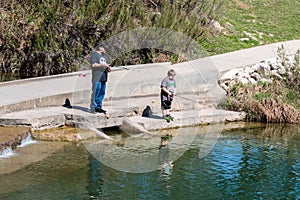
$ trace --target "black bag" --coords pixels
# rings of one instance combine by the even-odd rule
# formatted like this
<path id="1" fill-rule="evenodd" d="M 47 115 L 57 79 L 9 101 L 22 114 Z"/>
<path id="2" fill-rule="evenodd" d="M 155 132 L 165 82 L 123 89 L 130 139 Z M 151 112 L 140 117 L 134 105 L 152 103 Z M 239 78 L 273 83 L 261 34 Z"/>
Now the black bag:
<path id="1" fill-rule="evenodd" d="M 147 107 L 143 110 L 142 117 L 151 117 L 152 115 L 152 111 L 150 107 L 151 106 L 145 106 Z"/>
<path id="2" fill-rule="evenodd" d="M 72 108 L 72 106 L 69 99 L 67 98 L 66 97 L 65 104 L 61 106 L 68 108 Z"/>

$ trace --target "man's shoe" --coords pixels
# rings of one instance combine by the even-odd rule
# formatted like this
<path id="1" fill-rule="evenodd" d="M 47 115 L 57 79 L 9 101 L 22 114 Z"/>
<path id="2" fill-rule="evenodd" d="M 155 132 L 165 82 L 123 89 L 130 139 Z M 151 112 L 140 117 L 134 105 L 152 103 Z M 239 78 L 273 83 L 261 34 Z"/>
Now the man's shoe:
<path id="1" fill-rule="evenodd" d="M 99 109 L 95 109 L 95 111 L 99 113 L 103 113 L 106 114 L 106 111 L 101 108 Z"/>

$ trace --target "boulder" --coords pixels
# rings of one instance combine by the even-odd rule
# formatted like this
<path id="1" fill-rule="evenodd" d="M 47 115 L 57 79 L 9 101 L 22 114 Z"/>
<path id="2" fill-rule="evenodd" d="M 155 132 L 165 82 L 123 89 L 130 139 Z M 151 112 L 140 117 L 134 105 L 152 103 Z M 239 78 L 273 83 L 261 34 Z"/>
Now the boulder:
<path id="1" fill-rule="evenodd" d="M 279 67 L 278 63 L 270 63 L 272 64 L 268 64 L 270 65 L 270 69 L 273 70 L 277 70 Z"/>
<path id="2" fill-rule="evenodd" d="M 287 73 L 285 69 L 283 68 L 279 68 L 277 71 L 279 75 L 283 75 Z"/>
<path id="3" fill-rule="evenodd" d="M 249 79 L 250 77 L 249 73 L 246 72 L 242 72 L 238 74 L 238 77 L 242 78 Z"/>
<path id="4" fill-rule="evenodd" d="M 287 56 L 286 59 L 287 62 L 290 67 L 293 66 L 295 66 L 295 58 L 294 60 L 295 56 Z"/>
<path id="5" fill-rule="evenodd" d="M 277 57 L 273 57 L 273 58 L 266 59 L 265 62 L 269 65 L 276 64 L 278 60 Z"/>
<path id="6" fill-rule="evenodd" d="M 244 72 L 248 74 L 250 74 L 254 72 L 255 71 L 254 68 L 250 67 L 245 67 Z"/>
<path id="7" fill-rule="evenodd" d="M 254 72 L 258 72 L 256 71 L 260 70 L 260 64 L 253 64 L 255 65 L 251 66 L 251 68 L 253 71 Z"/>
<path id="8" fill-rule="evenodd" d="M 272 83 L 273 81 L 271 79 L 263 78 L 258 82 L 267 83 Z"/>
<path id="9" fill-rule="evenodd" d="M 220 80 L 221 83 L 227 81 L 233 80 L 239 73 L 240 71 L 241 73 L 241 69 L 233 69 L 229 71 L 228 71 L 222 75 L 221 79 Z"/>
<path id="10" fill-rule="evenodd" d="M 284 78 L 280 75 L 279 75 L 277 70 L 271 70 L 270 75 L 277 78 L 282 79 Z"/>
<path id="11" fill-rule="evenodd" d="M 250 41 L 250 39 L 248 38 L 240 38 L 240 41 L 244 41 L 242 42 L 246 41 Z"/>
<path id="12" fill-rule="evenodd" d="M 251 74 L 251 78 L 253 78 L 256 82 L 257 80 L 257 82 L 261 80 L 261 78 L 262 78 L 260 74 L 256 72 L 255 72 Z"/>
<path id="13" fill-rule="evenodd" d="M 277 57 L 271 58 L 265 60 L 260 63 L 249 66 L 244 67 L 243 69 L 241 68 L 230 70 L 223 74 L 220 80 L 221 87 L 228 91 L 230 86 L 235 84 L 238 82 L 245 84 L 256 84 L 259 82 L 272 83 L 272 79 L 270 77 L 278 79 L 283 79 L 285 75 L 291 76 L 291 71 L 293 66 L 295 66 L 295 61 L 294 56 L 286 56 L 282 58 L 278 56 Z"/>
<path id="14" fill-rule="evenodd" d="M 250 81 L 246 78 L 240 78 L 236 79 L 239 80 L 237 81 L 243 84 L 248 84 L 249 82 Z"/>
<path id="15" fill-rule="evenodd" d="M 248 79 L 251 84 L 256 85 L 257 83 L 257 81 L 255 79 L 251 78 Z"/>
<path id="16" fill-rule="evenodd" d="M 220 85 L 226 92 L 229 88 L 228 84 L 229 85 L 227 81 L 227 84 L 223 83 L 220 84 Z"/>
<path id="17" fill-rule="evenodd" d="M 260 70 L 262 70 L 266 73 L 267 72 L 268 74 L 271 69 L 270 65 L 266 62 L 262 62 L 261 64 L 260 62 Z"/>

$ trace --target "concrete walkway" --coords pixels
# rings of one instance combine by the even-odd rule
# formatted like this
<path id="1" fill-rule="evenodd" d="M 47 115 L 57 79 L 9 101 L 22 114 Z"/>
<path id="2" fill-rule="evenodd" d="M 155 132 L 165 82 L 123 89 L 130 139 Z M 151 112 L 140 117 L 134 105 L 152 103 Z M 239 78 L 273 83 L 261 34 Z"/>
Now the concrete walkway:
<path id="1" fill-rule="evenodd" d="M 90 74 L 89 70 L 84 72 L 79 72 L 54 76 L 38 78 L 34 78 L 26 80 L 22 80 L 0 83 L 0 114 L 38 107 L 58 105 L 62 104 L 66 97 L 72 98 L 72 94 L 77 92 L 90 90 Z M 276 51 L 279 46 L 284 45 L 289 53 L 295 53 L 300 47 L 300 40 L 294 40 L 285 42 L 266 45 L 238 51 L 195 60 L 188 63 L 183 63 L 176 65 L 172 65 L 173 68 L 178 68 L 178 71 L 187 70 L 190 64 L 195 65 L 200 70 L 203 68 L 216 68 L 221 73 L 228 70 L 257 63 L 265 59 L 276 56 Z M 129 71 L 123 70 L 116 70 L 110 74 L 110 81 L 107 85 L 111 86 L 119 82 L 120 77 L 122 77 Z M 170 68 L 170 63 L 162 63 L 160 64 L 155 64 L 143 65 L 144 68 L 163 68 L 165 72 L 169 66 Z M 86 73 L 87 77 L 81 77 L 79 73 Z M 131 69 L 135 69 L 141 66 L 134 66 L 127 68 Z M 158 74 L 159 78 L 164 76 L 164 74 Z M 140 77 L 129 77 L 138 79 Z M 149 72 L 147 76 L 152 76 Z M 154 75 L 158 76 L 155 72 Z"/>
<path id="2" fill-rule="evenodd" d="M 195 99 L 200 98 L 207 102 L 213 103 L 212 100 L 224 97 L 224 92 L 219 87 L 217 83 L 217 78 L 218 74 L 234 68 L 242 67 L 261 62 L 262 60 L 276 56 L 277 48 L 283 44 L 290 54 L 295 53 L 300 47 L 300 40 L 295 40 L 282 43 L 271 44 L 219 55 L 199 59 L 174 65 L 167 63 L 150 64 L 137 66 L 129 66 L 128 69 L 116 69 L 110 74 L 105 102 L 110 113 L 118 113 L 121 107 L 126 110 L 126 108 L 134 108 L 139 111 L 152 100 L 159 103 L 159 92 L 160 82 L 165 76 L 168 69 L 172 67 L 176 70 L 178 74 L 177 78 L 178 92 L 184 97 L 195 92 L 198 96 L 185 99 L 190 103 L 183 103 L 184 99 L 178 100 L 180 104 L 186 106 L 192 104 Z M 45 107 L 54 106 L 60 107 L 64 102 L 65 98 L 69 98 L 73 105 L 82 108 L 80 112 L 87 109 L 90 96 L 91 82 L 90 84 L 91 74 L 90 70 L 54 76 L 37 78 L 0 83 L 0 116 L 2 125 L 8 124 L 15 125 L 11 120 L 16 120 L 30 118 L 28 114 L 37 116 L 32 118 L 38 120 L 39 116 L 47 116 L 54 109 L 45 109 Z M 144 97 L 144 103 L 138 108 L 134 107 L 142 102 L 135 102 L 135 106 L 128 106 L 137 97 Z M 123 113 L 121 117 L 131 115 L 132 110 L 129 109 L 129 113 Z M 57 118 L 51 114 L 54 123 L 58 123 L 57 121 L 61 115 Z M 121 99 L 126 100 L 121 103 L 114 106 L 108 104 L 115 104 Z M 62 113 L 61 108 L 56 108 L 54 113 Z M 35 111 L 19 111 L 34 109 Z M 42 108 L 38 112 L 36 108 Z M 51 124 L 51 120 L 46 122 Z M 212 89 L 216 91 L 211 93 Z"/>

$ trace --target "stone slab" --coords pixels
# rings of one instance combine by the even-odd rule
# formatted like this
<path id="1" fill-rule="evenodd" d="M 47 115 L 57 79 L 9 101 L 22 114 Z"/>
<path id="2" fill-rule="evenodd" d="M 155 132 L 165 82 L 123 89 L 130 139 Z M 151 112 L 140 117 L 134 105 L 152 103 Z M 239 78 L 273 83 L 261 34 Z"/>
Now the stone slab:
<path id="1" fill-rule="evenodd" d="M 80 106 L 74 106 L 73 110 L 61 106 L 57 107 L 49 107 L 39 108 L 31 110 L 27 110 L 11 113 L 4 114 L 0 116 L 0 126 L 23 126 L 28 127 L 35 131 L 38 130 L 42 130 L 60 127 L 68 125 L 76 126 L 77 123 L 84 123 L 97 124 L 97 127 L 101 128 L 108 127 L 117 126 L 121 123 L 116 119 L 120 118 L 135 115 L 138 113 L 139 107 L 133 106 L 126 108 L 121 109 L 109 107 L 107 109 L 107 114 L 93 114 L 88 111 L 87 105 Z"/>
<path id="2" fill-rule="evenodd" d="M 206 109 L 198 111 L 192 111 L 174 112 L 171 113 L 175 120 L 169 123 L 165 120 L 160 117 L 147 118 L 138 116 L 130 117 L 129 119 L 143 126 L 146 130 L 151 131 L 159 130 L 163 129 L 176 128 L 190 126 L 204 125 L 206 124 L 237 121 L 242 121 L 245 117 L 244 113 L 214 109 Z"/>

